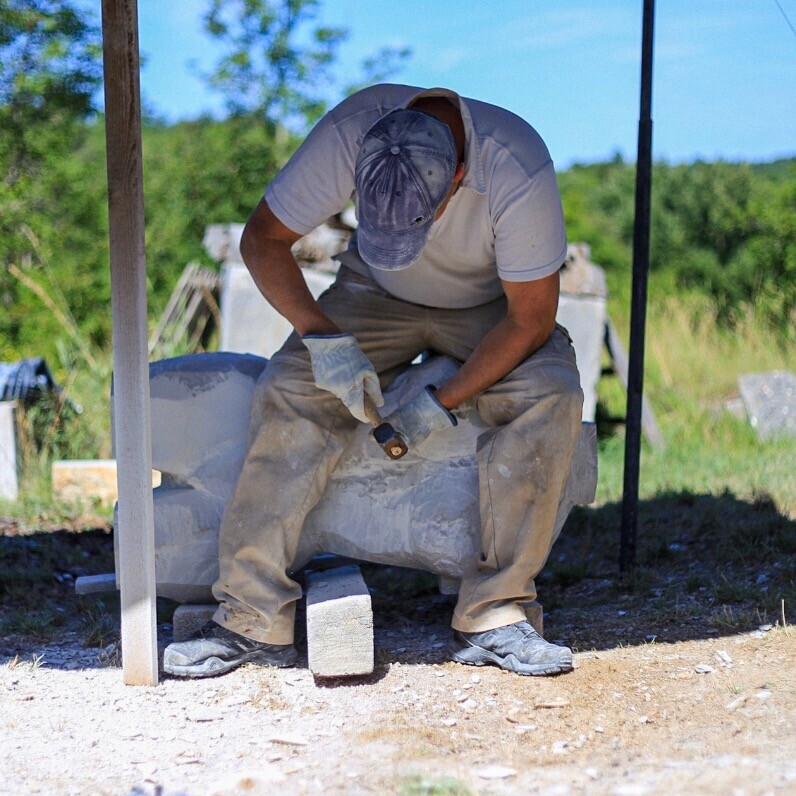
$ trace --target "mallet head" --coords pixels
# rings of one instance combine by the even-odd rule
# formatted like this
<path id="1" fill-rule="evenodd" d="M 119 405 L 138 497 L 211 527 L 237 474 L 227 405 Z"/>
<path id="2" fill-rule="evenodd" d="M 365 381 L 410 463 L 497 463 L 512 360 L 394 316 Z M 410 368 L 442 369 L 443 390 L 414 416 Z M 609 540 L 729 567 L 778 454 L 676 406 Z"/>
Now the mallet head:
<path id="1" fill-rule="evenodd" d="M 405 455 L 408 451 L 408 447 L 401 433 L 395 430 L 391 424 L 384 422 L 375 427 L 372 432 L 374 438 L 390 459 L 396 460 Z"/>

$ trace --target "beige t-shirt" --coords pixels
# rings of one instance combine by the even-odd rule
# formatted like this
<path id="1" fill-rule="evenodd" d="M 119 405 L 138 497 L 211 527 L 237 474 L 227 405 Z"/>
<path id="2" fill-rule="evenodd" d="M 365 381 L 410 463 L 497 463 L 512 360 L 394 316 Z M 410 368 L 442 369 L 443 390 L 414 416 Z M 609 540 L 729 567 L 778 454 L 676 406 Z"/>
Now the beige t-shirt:
<path id="1" fill-rule="evenodd" d="M 500 280 L 517 282 L 534 281 L 558 271 L 566 256 L 566 240 L 561 203 L 553 165 L 546 146 L 536 131 L 517 115 L 496 106 L 461 97 L 449 90 L 382 84 L 357 92 L 325 115 L 265 191 L 265 198 L 276 217 L 297 234 L 306 234 L 340 210 L 352 197 L 356 203 L 354 167 L 361 140 L 373 124 L 390 111 L 407 106 L 420 95 L 448 96 L 461 110 L 466 135 L 465 174 L 460 187 L 439 220 L 434 223 L 420 258 L 406 269 L 388 271 L 371 268 L 358 256 L 355 235 L 348 250 L 337 256 L 341 263 L 372 278 L 390 294 L 413 303 L 440 308 L 464 308 L 483 304 L 504 294 Z"/>

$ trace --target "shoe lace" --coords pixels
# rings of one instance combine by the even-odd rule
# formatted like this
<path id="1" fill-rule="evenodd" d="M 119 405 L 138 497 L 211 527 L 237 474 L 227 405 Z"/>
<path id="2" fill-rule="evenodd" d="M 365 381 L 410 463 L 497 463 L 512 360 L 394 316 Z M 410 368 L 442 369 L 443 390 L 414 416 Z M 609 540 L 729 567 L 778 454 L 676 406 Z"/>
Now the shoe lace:
<path id="1" fill-rule="evenodd" d="M 539 640 L 542 638 L 529 622 L 525 621 L 512 624 L 513 631 L 515 635 L 519 634 L 520 639 L 523 641 L 534 641 Z"/>

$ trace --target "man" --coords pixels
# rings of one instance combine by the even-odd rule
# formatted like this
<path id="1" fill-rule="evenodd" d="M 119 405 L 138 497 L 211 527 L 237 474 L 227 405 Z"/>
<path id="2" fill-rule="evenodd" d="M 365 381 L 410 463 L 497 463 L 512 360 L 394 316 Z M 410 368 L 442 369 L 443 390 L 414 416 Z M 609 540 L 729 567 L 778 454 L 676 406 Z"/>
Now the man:
<path id="1" fill-rule="evenodd" d="M 250 449 L 220 530 L 220 574 L 213 591 L 220 604 L 213 620 L 194 639 L 167 647 L 163 667 L 174 675 L 196 677 L 219 674 L 249 660 L 279 666 L 294 664 L 293 625 L 300 587 L 288 575 L 305 518 L 321 497 L 328 478 L 358 422 L 366 422 L 365 397 L 382 406 L 381 388 L 423 351 L 433 350 L 462 362 L 460 369 L 446 384 L 431 385 L 387 419 L 416 447 L 437 430 L 457 425 L 453 411 L 468 401 L 490 428 L 477 441 L 483 554 L 463 580 L 453 619 L 455 660 L 473 665 L 494 664 L 526 676 L 556 674 L 572 669 L 571 650 L 546 643 L 527 622 L 521 604 L 535 599 L 534 575 L 542 568 L 553 542 L 554 522 L 581 419 L 582 395 L 572 345 L 565 331 L 555 324 L 561 266 L 567 253 L 562 212 L 553 166 L 543 141 L 528 124 L 510 112 L 442 89 L 423 90 L 403 85 L 378 85 L 356 93 L 325 116 L 266 190 L 244 229 L 240 251 L 261 293 L 297 330 L 268 364 L 255 390 L 250 423 Z M 334 285 L 316 302 L 310 294 L 289 247 L 345 205 L 355 193 L 359 225 Z"/>

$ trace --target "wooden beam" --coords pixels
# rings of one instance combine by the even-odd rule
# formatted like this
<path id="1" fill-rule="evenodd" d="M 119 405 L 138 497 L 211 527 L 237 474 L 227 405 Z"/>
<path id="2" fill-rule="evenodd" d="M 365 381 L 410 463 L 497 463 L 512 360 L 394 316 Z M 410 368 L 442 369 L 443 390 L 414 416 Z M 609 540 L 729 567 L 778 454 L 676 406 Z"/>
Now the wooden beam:
<path id="1" fill-rule="evenodd" d="M 155 600 L 154 537 L 151 480 L 151 451 L 145 267 L 143 187 L 137 10 L 137 0 L 102 0 L 103 56 L 104 73 L 114 364 L 114 439 L 118 478 L 118 522 L 121 602 L 121 621 L 124 683 L 134 685 L 156 685 L 158 681 Z"/>

